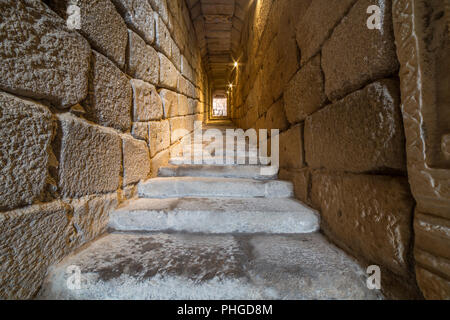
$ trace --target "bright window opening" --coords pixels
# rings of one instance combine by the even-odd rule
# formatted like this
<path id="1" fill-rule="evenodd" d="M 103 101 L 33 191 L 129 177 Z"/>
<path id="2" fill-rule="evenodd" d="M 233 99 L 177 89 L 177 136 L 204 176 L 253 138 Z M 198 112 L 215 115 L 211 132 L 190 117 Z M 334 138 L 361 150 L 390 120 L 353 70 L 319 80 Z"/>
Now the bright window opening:
<path id="1" fill-rule="evenodd" d="M 226 117 L 227 115 L 227 98 L 223 96 L 217 96 L 213 98 L 213 117 Z"/>

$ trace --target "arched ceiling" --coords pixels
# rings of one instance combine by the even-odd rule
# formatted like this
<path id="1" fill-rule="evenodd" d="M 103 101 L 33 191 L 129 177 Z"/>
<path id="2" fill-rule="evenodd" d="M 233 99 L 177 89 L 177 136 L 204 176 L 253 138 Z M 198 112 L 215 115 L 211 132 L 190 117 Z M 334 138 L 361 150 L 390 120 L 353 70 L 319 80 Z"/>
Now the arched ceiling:
<path id="1" fill-rule="evenodd" d="M 214 89 L 224 89 L 228 84 L 229 74 L 233 68 L 233 58 L 238 50 L 240 39 L 245 17 L 251 0 L 187 0 L 188 5 L 197 35 L 203 59 L 212 82 Z"/>

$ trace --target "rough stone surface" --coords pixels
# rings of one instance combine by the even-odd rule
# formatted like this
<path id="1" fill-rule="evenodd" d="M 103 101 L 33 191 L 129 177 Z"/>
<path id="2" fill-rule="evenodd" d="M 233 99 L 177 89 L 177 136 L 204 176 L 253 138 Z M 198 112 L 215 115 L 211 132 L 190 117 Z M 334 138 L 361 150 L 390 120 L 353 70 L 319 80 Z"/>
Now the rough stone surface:
<path id="1" fill-rule="evenodd" d="M 347 17 L 335 29 L 330 39 L 324 46 L 322 52 L 322 66 L 325 76 L 325 90 L 329 99 L 333 101 L 343 97 L 347 94 L 362 87 L 371 81 L 386 77 L 397 72 L 399 64 L 396 55 L 391 14 L 392 0 L 359 0 L 350 11 Z M 368 14 L 363 14 L 370 5 L 378 5 L 382 10 L 382 16 L 387 18 L 382 19 L 382 30 L 368 30 L 367 25 Z"/>
<path id="2" fill-rule="evenodd" d="M 286 118 L 286 117 L 283 100 L 281 99 L 273 104 L 268 110 L 266 114 L 265 121 L 265 129 L 277 129 L 281 131 L 286 130 L 289 126 L 289 124 Z"/>
<path id="3" fill-rule="evenodd" d="M 156 50 L 152 47 L 144 42 L 137 34 L 130 30 L 129 31 L 129 39 L 127 68 L 127 72 L 132 76 L 150 83 L 157 85 L 159 81 L 159 74 L 160 64 L 158 55 Z"/>
<path id="4" fill-rule="evenodd" d="M 0 298 L 5 299 L 30 299 L 37 293 L 46 275 L 47 269 L 50 265 L 57 263 L 73 249 L 75 238 L 75 230 L 69 221 L 72 213 L 70 206 L 60 201 L 50 203 L 36 205 L 12 211 L 0 213 L 0 269 L 1 273 L 0 280 Z"/>
<path id="5" fill-rule="evenodd" d="M 303 124 L 299 124 L 294 126 L 288 130 L 280 134 L 279 140 L 280 148 L 280 168 L 299 169 L 304 167 L 303 142 Z"/>
<path id="6" fill-rule="evenodd" d="M 320 64 L 320 55 L 317 55 L 312 59 L 292 78 L 284 92 L 284 99 L 286 114 L 288 121 L 293 124 L 304 120 L 309 115 L 320 109 L 324 105 L 327 100 L 324 89 L 324 80 Z"/>
<path id="7" fill-rule="evenodd" d="M 150 235 L 134 234 L 111 234 L 97 241 L 80 253 L 70 256 L 52 269 L 38 297 L 42 299 L 249 299 L 378 299 L 383 298 L 375 292 L 367 289 L 365 282 L 365 274 L 355 262 L 344 253 L 327 242 L 325 238 L 318 234 L 293 236 L 271 236 L 265 235 L 245 236 L 223 235 L 211 236 L 205 235 L 169 234 L 158 233 Z M 66 283 L 69 275 L 65 271 L 70 264 L 80 266 L 82 273 L 82 289 L 77 291 L 67 289 Z"/>
<path id="8" fill-rule="evenodd" d="M 100 196 L 96 195 L 87 196 L 80 199 L 74 199 L 69 202 L 73 209 L 73 216 L 72 221 L 77 233 L 77 239 L 80 245 L 86 243 L 95 239 L 106 232 L 109 220 L 109 215 L 117 208 L 118 202 L 118 198 L 116 193 L 109 194 Z"/>
<path id="9" fill-rule="evenodd" d="M 171 89 L 175 89 L 177 88 L 178 78 L 178 72 L 173 64 L 166 56 L 161 53 L 158 53 L 160 61 L 160 80 L 159 82 L 160 86 Z"/>
<path id="10" fill-rule="evenodd" d="M 59 158 L 58 182 L 59 190 L 64 197 L 81 197 L 85 195 L 107 193 L 115 191 L 119 186 L 119 179 L 121 167 L 122 155 L 121 138 L 113 130 L 92 125 L 69 114 L 62 114 L 57 115 L 58 121 L 58 142 L 56 147 Z"/>
<path id="11" fill-rule="evenodd" d="M 5 0 L 0 3 L 0 37 L 2 41 L 0 48 L 0 89 L 23 96 L 39 99 L 45 99 L 55 104 L 59 107 L 66 107 L 74 105 L 84 99 L 87 93 L 90 50 L 89 44 L 77 33 L 67 29 L 65 21 L 59 17 L 39 1 L 25 0 L 21 1 L 11 0 Z"/>
<path id="12" fill-rule="evenodd" d="M 151 159 L 151 178 L 156 177 L 158 173 L 158 169 L 163 166 L 167 166 L 169 162 L 169 159 L 170 155 L 169 150 L 165 149 L 167 150 L 162 151 L 155 156 Z"/>
<path id="13" fill-rule="evenodd" d="M 164 120 L 159 122 L 155 121 L 149 122 L 149 142 L 150 154 L 152 158 L 161 151 L 166 149 L 170 147 L 170 125 L 168 120 Z"/>
<path id="14" fill-rule="evenodd" d="M 156 89 L 153 85 L 137 79 L 130 80 L 133 91 L 133 120 L 142 122 L 152 120 L 160 120 L 163 116 L 163 106 L 161 98 Z"/>
<path id="15" fill-rule="evenodd" d="M 377 264 L 401 275 L 409 275 L 410 263 L 411 227 L 414 202 L 406 179 L 372 175 L 359 175 L 335 173 L 316 172 L 312 173 L 312 185 L 311 196 L 314 207 L 321 211 L 321 226 L 325 233 L 340 245 L 344 247 L 357 256 L 365 259 L 371 264 Z"/>
<path id="16" fill-rule="evenodd" d="M 6 93 L 0 92 L 0 210 L 5 210 L 31 204 L 36 200 L 40 199 L 46 185 L 48 174 L 48 169 L 51 159 L 51 150 L 50 146 L 56 126 L 52 119 L 50 111 L 43 105 L 30 101 L 21 99 Z"/>
<path id="17" fill-rule="evenodd" d="M 141 36 L 148 44 L 152 44 L 154 40 L 155 36 L 155 26 L 153 12 L 152 8 L 148 1 L 122 0 L 112 0 L 112 1 L 124 19 L 129 28 L 130 28 Z"/>
<path id="18" fill-rule="evenodd" d="M 130 184 L 136 183 L 143 179 L 146 179 L 149 174 L 150 170 L 150 162 L 149 153 L 147 145 L 144 141 L 137 140 L 128 135 L 122 135 L 123 147 L 123 186 L 126 186 Z"/>
<path id="19" fill-rule="evenodd" d="M 305 145 L 306 161 L 308 165 L 314 168 L 324 167 L 329 169 L 356 172 L 374 172 L 388 169 L 405 171 L 405 141 L 400 110 L 400 101 L 397 82 L 392 80 L 383 80 L 372 84 L 317 112 L 307 118 L 305 126 Z"/>
<path id="20" fill-rule="evenodd" d="M 176 92 L 165 89 L 160 90 L 160 95 L 162 100 L 164 111 L 164 118 L 168 118 L 177 116 L 178 114 L 178 95 Z"/>
<path id="21" fill-rule="evenodd" d="M 148 142 L 149 134 L 148 130 L 149 130 L 147 122 L 135 122 L 134 124 L 133 122 L 131 133 L 134 138 L 146 141 Z"/>
<path id="22" fill-rule="evenodd" d="M 110 0 L 78 0 L 76 4 L 80 7 L 81 25 L 81 29 L 79 31 L 89 42 L 93 48 L 115 62 L 119 68 L 123 69 L 125 65 L 125 61 L 127 41 L 127 28 L 125 23 L 113 4 Z M 59 14 L 63 19 L 67 20 L 67 7 L 71 4 L 72 0 L 46 0 L 49 6 Z"/>
<path id="23" fill-rule="evenodd" d="M 177 116 L 184 116 L 189 114 L 189 110 L 188 99 L 185 95 L 179 94 L 178 97 L 178 112 Z"/>
<path id="24" fill-rule="evenodd" d="M 310 176 L 309 169 L 295 170 L 280 169 L 279 178 L 285 180 L 291 181 L 294 185 L 294 191 L 295 197 L 304 203 L 308 204 L 310 203 L 309 194 Z"/>
<path id="25" fill-rule="evenodd" d="M 357 0 L 313 0 L 305 13 L 299 21 L 296 28 L 296 37 L 298 45 L 301 51 L 301 63 L 304 64 L 311 58 L 319 52 L 323 44 L 330 36 L 334 28 L 342 19 Z M 366 17 L 365 13 L 365 9 L 362 15 Z"/>
<path id="26" fill-rule="evenodd" d="M 156 39 L 155 44 L 159 51 L 161 51 L 165 56 L 170 58 L 171 56 L 171 45 L 172 41 L 169 30 L 167 28 L 161 18 L 158 14 L 155 14 L 155 19 Z"/>
<path id="27" fill-rule="evenodd" d="M 91 69 L 90 73 L 89 92 L 88 97 L 83 103 L 86 113 L 86 118 L 100 125 L 114 128 L 123 131 L 128 131 L 131 126 L 131 114 L 132 92 L 130 83 L 126 75 L 104 56 L 92 50 Z"/>

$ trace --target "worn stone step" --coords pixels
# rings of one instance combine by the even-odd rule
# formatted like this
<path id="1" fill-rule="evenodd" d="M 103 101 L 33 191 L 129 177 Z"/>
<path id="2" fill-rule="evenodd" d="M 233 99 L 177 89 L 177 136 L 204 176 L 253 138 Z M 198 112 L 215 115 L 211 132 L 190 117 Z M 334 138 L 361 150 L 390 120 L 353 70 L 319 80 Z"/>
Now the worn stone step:
<path id="1" fill-rule="evenodd" d="M 140 198 L 164 198 L 187 197 L 254 197 L 277 198 L 287 198 L 293 196 L 293 186 L 292 182 L 276 180 L 266 180 L 244 179 L 229 178 L 207 177 L 160 177 L 141 182 L 138 186 L 138 193 Z"/>
<path id="2" fill-rule="evenodd" d="M 354 260 L 330 243 L 320 234 L 282 236 L 274 235 L 221 235 L 112 233 L 92 243 L 83 250 L 66 258 L 59 264 L 51 268 L 36 299 L 62 299 L 109 300 L 124 299 L 145 300 L 174 299 L 178 300 L 225 299 L 241 300 L 250 299 L 379 299 L 383 297 L 375 290 L 369 290 L 365 283 L 367 276 Z M 80 287 L 74 280 L 74 271 L 80 274 Z"/>
<path id="3" fill-rule="evenodd" d="M 270 164 L 270 158 L 266 157 L 259 157 L 255 159 L 257 160 L 250 163 L 250 158 L 247 156 L 240 156 L 236 159 L 236 155 L 233 157 L 229 157 L 225 156 L 221 157 L 221 161 L 219 161 L 214 157 L 202 157 L 202 164 L 209 165 L 221 165 L 229 163 L 239 165 L 254 165 L 258 164 L 263 165 Z M 192 155 L 189 157 L 173 157 L 169 159 L 169 164 L 176 165 L 193 164 L 195 159 Z"/>
<path id="4" fill-rule="evenodd" d="M 277 179 L 277 173 L 269 175 L 264 175 L 262 171 L 263 167 L 256 165 L 226 165 L 222 166 L 202 165 L 182 165 L 178 166 L 174 166 L 160 167 L 158 175 L 161 177 L 213 177 L 236 178 L 267 180 Z"/>
<path id="5" fill-rule="evenodd" d="M 171 230 L 191 232 L 218 233 L 280 233 L 284 234 L 316 232 L 319 228 L 319 217 L 316 212 L 297 201 L 292 199 L 239 198 L 175 198 L 171 199 L 138 199 L 112 213 L 110 217 L 110 227 L 116 230 L 125 231 L 154 231 Z"/>

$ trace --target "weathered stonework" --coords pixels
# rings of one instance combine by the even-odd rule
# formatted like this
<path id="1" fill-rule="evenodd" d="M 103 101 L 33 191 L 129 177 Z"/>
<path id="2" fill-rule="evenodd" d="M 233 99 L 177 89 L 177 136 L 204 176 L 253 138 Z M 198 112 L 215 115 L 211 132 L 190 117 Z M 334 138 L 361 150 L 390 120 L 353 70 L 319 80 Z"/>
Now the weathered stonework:
<path id="1" fill-rule="evenodd" d="M 311 197 L 313 206 L 321 210 L 322 228 L 328 236 L 349 251 L 371 263 L 386 267 L 397 274 L 409 277 L 411 267 L 410 254 L 410 247 L 412 239 L 412 232 L 410 226 L 412 222 L 412 214 L 414 207 L 414 201 L 411 197 L 406 179 L 371 175 L 358 175 L 338 173 L 314 172 L 312 176 L 312 182 Z"/>
<path id="2" fill-rule="evenodd" d="M 160 64 L 157 51 L 152 47 L 146 44 L 142 38 L 129 29 L 129 37 L 127 71 L 132 77 L 157 85 L 159 81 L 159 76 Z"/>
<path id="3" fill-rule="evenodd" d="M 159 16 L 159 15 L 155 13 L 155 21 L 156 35 L 156 39 L 155 44 L 158 50 L 168 57 L 171 57 L 171 38 L 169 30 L 167 28 L 162 20 Z"/>
<path id="4" fill-rule="evenodd" d="M 160 167 L 167 166 L 169 162 L 169 158 L 170 154 L 168 149 L 165 150 L 157 154 L 156 156 L 151 159 L 151 178 L 155 178 L 158 174 L 158 170 Z"/>
<path id="5" fill-rule="evenodd" d="M 146 122 L 135 122 L 134 124 L 133 122 L 131 133 L 134 138 L 137 139 L 143 140 L 148 142 L 148 123 Z"/>
<path id="6" fill-rule="evenodd" d="M 382 20 L 381 30 L 371 30 L 367 28 L 368 15 L 364 14 L 370 5 L 377 5 L 381 8 L 384 17 L 391 17 L 392 0 L 358 0 L 347 16 L 336 28 L 331 37 L 325 44 L 322 51 L 322 66 L 325 76 L 325 90 L 329 99 L 334 101 L 343 97 L 347 94 L 360 88 L 371 81 L 389 76 L 398 71 L 398 62 L 395 51 L 392 20 L 388 18 Z"/>
<path id="7" fill-rule="evenodd" d="M 303 124 L 299 124 L 280 134 L 279 140 L 280 148 L 280 168 L 295 169 L 300 169 L 304 166 L 303 141 Z"/>
<path id="8" fill-rule="evenodd" d="M 163 106 L 161 98 L 156 89 L 153 85 L 137 79 L 133 79 L 130 81 L 133 89 L 133 121 L 137 121 L 141 122 L 153 120 L 160 120 L 163 116 Z"/>
<path id="9" fill-rule="evenodd" d="M 271 106 L 268 110 L 266 114 L 265 124 L 265 129 L 277 129 L 281 131 L 285 130 L 288 128 L 289 124 L 286 118 L 284 106 L 284 102 L 281 98 Z"/>
<path id="10" fill-rule="evenodd" d="M 279 175 L 279 179 L 285 180 L 292 181 L 294 185 L 294 189 L 295 197 L 306 204 L 310 203 L 309 195 L 310 175 L 309 169 L 296 170 L 280 169 Z"/>
<path id="11" fill-rule="evenodd" d="M 177 88 L 178 78 L 178 72 L 172 62 L 164 55 L 160 53 L 158 53 L 160 62 L 160 78 L 159 85 L 163 87 L 171 89 L 175 89 Z"/>
<path id="12" fill-rule="evenodd" d="M 284 100 L 287 118 L 289 122 L 293 124 L 304 120 L 309 115 L 320 109 L 324 105 L 327 100 L 324 89 L 324 80 L 320 64 L 321 62 L 320 55 L 318 55 L 312 59 L 292 78 L 284 92 Z"/>
<path id="13" fill-rule="evenodd" d="M 356 172 L 374 172 L 386 169 L 405 171 L 404 136 L 399 105 L 398 87 L 396 82 L 392 80 L 383 80 L 372 84 L 317 112 L 307 118 L 305 126 L 305 143 L 306 163 L 313 168 L 320 168 L 324 167 L 329 169 Z"/>
<path id="14" fill-rule="evenodd" d="M 131 108 L 132 92 L 130 83 L 126 75 L 119 70 L 114 64 L 105 57 L 93 50 L 92 55 L 89 88 L 89 94 L 87 99 L 82 103 L 86 110 L 86 118 L 98 124 L 114 128 L 118 130 L 125 131 L 130 130 L 131 122 Z"/>
<path id="15" fill-rule="evenodd" d="M 118 190 L 122 156 L 122 149 L 120 136 L 112 130 L 94 125 L 88 123 L 69 114 L 61 114 L 57 115 L 58 121 L 58 133 L 57 142 L 55 148 L 59 157 L 58 182 L 59 191 L 63 197 L 81 197 L 86 195 L 108 193 Z"/>
<path id="16" fill-rule="evenodd" d="M 164 112 L 164 118 L 174 117 L 178 115 L 178 94 L 175 92 L 170 90 L 164 89 L 160 90 L 160 95 L 162 100 Z"/>
<path id="17" fill-rule="evenodd" d="M 142 37 L 148 44 L 152 44 L 154 40 L 155 36 L 155 25 L 152 7 L 150 5 L 147 1 L 121 0 L 110 0 L 112 1 L 130 29 L 131 29 Z"/>
<path id="18" fill-rule="evenodd" d="M 77 103 L 86 97 L 87 92 L 90 48 L 86 40 L 77 33 L 67 29 L 64 21 L 39 1 L 25 0 L 20 1 L 12 0 L 5 0 L 0 3 L 0 37 L 2 41 L 0 48 L 0 89 L 16 94 L 32 98 L 49 100 L 58 107 L 68 107 Z"/>
<path id="19" fill-rule="evenodd" d="M 161 121 L 155 121 L 149 122 L 149 140 L 150 156 L 153 158 L 156 154 L 165 149 L 169 148 L 170 144 L 170 127 L 169 120 L 165 120 Z"/>
<path id="20" fill-rule="evenodd" d="M 32 299 L 39 289 L 46 274 L 48 267 L 58 262 L 75 247 L 76 237 L 75 229 L 71 223 L 72 210 L 70 206 L 61 201 L 57 201 L 45 204 L 39 204 L 16 210 L 0 213 L 0 269 L 1 273 L 0 280 L 0 298 L 5 299 Z"/>
<path id="21" fill-rule="evenodd" d="M 125 60 L 127 41 L 127 28 L 125 23 L 113 4 L 110 0 L 78 0 L 76 4 L 80 7 L 81 27 L 79 31 L 89 42 L 93 48 L 116 63 L 119 68 L 123 69 L 125 65 Z M 67 20 L 67 9 L 73 0 L 46 0 L 50 7 L 58 13 L 63 19 Z"/>
<path id="22" fill-rule="evenodd" d="M 126 186 L 130 184 L 136 183 L 143 179 L 146 179 L 150 171 L 150 164 L 149 153 L 147 145 L 144 141 L 137 140 L 128 135 L 122 135 L 123 149 L 123 186 Z"/>
<path id="23" fill-rule="evenodd" d="M 118 204 L 117 192 L 105 195 L 98 196 L 96 195 L 88 196 L 68 202 L 73 207 L 73 216 L 72 221 L 77 233 L 77 237 L 78 245 L 81 245 L 95 239 L 106 232 L 109 219 L 109 214 L 114 210 L 115 210 Z"/>
<path id="24" fill-rule="evenodd" d="M 298 45 L 301 51 L 301 63 L 304 64 L 319 52 L 323 44 L 330 36 L 334 28 L 342 19 L 348 11 L 354 4 L 358 0 L 313 0 L 305 13 L 296 26 L 296 37 Z M 361 13 L 364 15 L 365 11 Z"/>
<path id="25" fill-rule="evenodd" d="M 30 204 L 41 198 L 47 183 L 49 166 L 52 158 L 52 152 L 50 146 L 56 126 L 48 109 L 43 105 L 16 97 L 0 91 L 0 210 L 6 210 Z"/>

